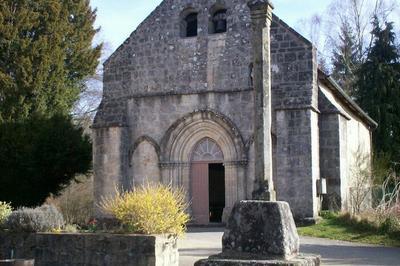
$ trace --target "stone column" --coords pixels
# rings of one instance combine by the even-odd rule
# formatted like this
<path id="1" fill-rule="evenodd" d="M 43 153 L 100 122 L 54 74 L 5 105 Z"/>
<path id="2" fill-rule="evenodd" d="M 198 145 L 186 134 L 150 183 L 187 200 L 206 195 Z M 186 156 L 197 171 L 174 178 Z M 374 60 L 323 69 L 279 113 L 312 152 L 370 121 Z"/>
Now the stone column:
<path id="1" fill-rule="evenodd" d="M 94 179 L 94 196 L 95 216 L 99 218 L 103 218 L 104 214 L 101 210 L 98 204 L 103 200 L 101 199 L 115 196 L 116 188 L 123 190 L 130 188 L 130 182 L 126 179 L 127 173 L 126 167 L 128 164 L 128 153 L 126 148 L 128 141 L 128 131 L 126 127 L 119 127 L 99 128 L 93 127 L 93 157 Z"/>
<path id="2" fill-rule="evenodd" d="M 270 47 L 270 27 L 272 19 L 272 3 L 268 0 L 250 0 L 248 3 L 251 13 L 252 27 L 252 34 L 251 41 L 252 45 L 253 67 L 253 83 L 255 94 L 255 125 L 254 129 L 255 153 L 255 179 L 256 185 L 253 194 L 254 199 L 268 200 L 273 201 L 276 199 L 273 182 L 272 151 L 271 124 L 271 70 Z"/>
<path id="3" fill-rule="evenodd" d="M 235 203 L 239 200 L 238 197 L 238 190 L 237 175 L 237 171 L 235 166 L 233 162 L 228 162 L 224 164 L 225 166 L 225 207 L 223 211 L 222 221 L 225 223 L 227 222 L 230 214 Z"/>

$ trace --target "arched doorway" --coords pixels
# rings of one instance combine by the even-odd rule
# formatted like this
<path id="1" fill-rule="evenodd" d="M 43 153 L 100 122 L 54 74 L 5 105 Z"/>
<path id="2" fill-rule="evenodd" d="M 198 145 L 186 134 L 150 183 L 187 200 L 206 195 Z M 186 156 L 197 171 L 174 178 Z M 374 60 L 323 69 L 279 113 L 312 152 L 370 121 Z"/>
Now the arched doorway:
<path id="1" fill-rule="evenodd" d="M 207 137 L 197 143 L 192 151 L 191 160 L 191 176 L 192 212 L 193 222 L 199 224 L 218 223 L 222 222 L 222 217 L 225 206 L 225 168 L 223 164 L 224 159 L 223 152 L 216 142 Z"/>
<path id="2" fill-rule="evenodd" d="M 161 155 L 160 164 L 162 175 L 162 182 L 185 189 L 186 193 L 187 201 L 191 203 L 189 210 L 191 216 L 195 218 L 193 222 L 205 224 L 210 222 L 209 203 L 203 205 L 202 218 L 199 218 L 197 214 L 193 216 L 193 203 L 201 202 L 193 198 L 193 173 L 198 173 L 194 167 L 198 167 L 204 171 L 204 176 L 212 175 L 216 172 L 221 173 L 223 167 L 224 178 L 225 206 L 222 217 L 222 222 L 226 222 L 235 203 L 238 201 L 246 198 L 246 176 L 247 160 L 244 142 L 238 129 L 228 118 L 221 114 L 210 110 L 199 110 L 184 116 L 171 125 L 165 134 L 161 142 Z M 216 153 L 210 151 L 206 152 L 200 147 L 207 147 L 205 139 L 208 139 L 209 148 L 214 146 L 209 143 L 214 143 L 220 152 Z M 199 196 L 204 199 L 208 195 L 207 201 L 211 195 L 204 193 Z M 208 164 L 208 168 L 197 166 L 197 164 Z M 208 188 L 205 184 L 200 182 L 204 188 Z M 204 151 L 198 155 L 195 151 Z M 213 157 L 206 157 L 209 156 L 213 154 Z"/>

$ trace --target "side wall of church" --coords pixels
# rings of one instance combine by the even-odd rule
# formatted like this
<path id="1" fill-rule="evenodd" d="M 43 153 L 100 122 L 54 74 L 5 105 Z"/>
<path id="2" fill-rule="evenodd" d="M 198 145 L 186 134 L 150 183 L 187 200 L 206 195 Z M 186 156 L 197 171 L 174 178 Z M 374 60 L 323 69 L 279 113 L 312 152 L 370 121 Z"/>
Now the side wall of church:
<path id="1" fill-rule="evenodd" d="M 342 155 L 347 156 L 346 149 L 347 139 L 345 139 L 347 131 L 340 129 L 346 126 L 346 122 L 344 121 L 342 115 L 339 110 L 340 106 L 336 107 L 328 98 L 328 97 L 332 99 L 335 97 L 326 89 L 321 89 L 319 96 L 319 109 L 321 113 L 319 117 L 320 137 L 320 169 L 321 178 L 325 178 L 327 183 L 327 194 L 323 196 L 323 209 L 340 210 L 342 207 L 342 200 L 345 196 L 345 190 L 341 187 L 347 183 L 342 179 L 347 177 L 345 162 L 347 162 L 347 158 L 343 159 Z"/>
<path id="2" fill-rule="evenodd" d="M 321 115 L 319 120 L 320 126 L 320 149 L 321 177 L 327 179 L 327 190 L 328 194 L 324 198 L 324 208 L 344 210 L 349 210 L 353 207 L 352 196 L 355 188 L 362 183 L 366 183 L 365 180 L 360 179 L 359 172 L 360 170 L 370 166 L 372 150 L 371 143 L 371 133 L 370 129 L 360 118 L 338 101 L 332 93 L 325 87 L 321 85 L 320 104 Z M 368 200 L 364 203 L 369 204 Z"/>
<path id="3" fill-rule="evenodd" d="M 347 155 L 347 162 L 346 166 L 347 170 L 346 187 L 346 197 L 343 205 L 346 210 L 351 210 L 354 206 L 355 203 L 353 199 L 355 195 L 368 181 L 360 172 L 371 167 L 372 157 L 372 134 L 368 127 L 357 117 L 353 114 L 349 113 L 351 119 L 345 123 L 347 123 L 347 147 L 346 151 Z M 361 207 L 363 208 L 371 206 L 370 198 L 368 195 Z"/>

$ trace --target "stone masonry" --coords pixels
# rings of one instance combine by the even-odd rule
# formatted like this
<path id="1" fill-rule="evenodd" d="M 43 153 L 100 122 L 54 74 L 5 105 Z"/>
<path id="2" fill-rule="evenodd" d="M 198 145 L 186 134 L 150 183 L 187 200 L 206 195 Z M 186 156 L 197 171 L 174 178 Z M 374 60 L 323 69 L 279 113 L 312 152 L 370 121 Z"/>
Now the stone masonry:
<path id="1" fill-rule="evenodd" d="M 241 200 L 252 199 L 261 186 L 260 179 L 269 180 L 267 189 L 275 191 L 277 200 L 289 202 L 296 219 L 315 219 L 320 209 L 320 197 L 317 193 L 317 181 L 321 178 L 328 178 L 328 192 L 337 194 L 340 208 L 348 208 L 351 183 L 351 168 L 358 145 L 364 147 L 363 153 L 369 154 L 371 131 L 376 125 L 331 79 L 318 70 L 316 52 L 313 45 L 276 16 L 272 15 L 270 29 L 263 32 L 263 39 L 259 41 L 252 23 L 251 13 L 246 0 L 164 0 L 142 23 L 104 64 L 104 95 L 93 125 L 94 149 L 95 197 L 98 202 L 102 197 L 114 194 L 115 185 L 126 189 L 148 182 L 159 182 L 185 188 L 188 200 L 193 202 L 195 192 L 193 185 L 193 152 L 198 143 L 207 138 L 211 139 L 222 152 L 225 178 L 225 204 L 223 218 L 225 222 L 235 203 Z M 270 56 L 264 52 L 262 66 L 255 64 L 254 47 L 261 41 L 269 44 Z M 212 33 L 214 14 L 221 12 L 226 15 L 226 32 Z M 196 19 L 197 36 L 185 37 L 185 27 L 189 16 Z M 262 136 L 255 133 L 261 124 L 264 128 Z M 266 167 L 260 175 L 260 159 Z M 267 114 L 262 123 L 259 113 Z M 270 77 L 270 94 L 267 86 Z M 260 157 L 260 150 L 267 156 Z"/>
<path id="2" fill-rule="evenodd" d="M 96 266 L 100 265 L 109 266 L 178 266 L 179 258 L 176 237 L 143 235 L 124 235 L 102 234 L 73 234 L 29 233 L 8 233 L 4 232 L 0 234 L 0 260 L 9 258 L 12 251 L 15 258 L 22 259 L 35 259 L 35 266 L 80 266 L 84 265 L 89 266 Z"/>

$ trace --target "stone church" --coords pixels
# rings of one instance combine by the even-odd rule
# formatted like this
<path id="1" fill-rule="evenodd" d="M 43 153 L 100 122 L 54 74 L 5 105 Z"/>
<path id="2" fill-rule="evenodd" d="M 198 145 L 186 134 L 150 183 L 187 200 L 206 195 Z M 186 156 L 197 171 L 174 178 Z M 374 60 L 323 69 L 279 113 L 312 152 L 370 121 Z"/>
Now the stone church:
<path id="1" fill-rule="evenodd" d="M 272 13 L 273 5 L 267 0 L 164 0 L 138 27 L 104 64 L 104 95 L 93 125 L 95 188 L 95 201 L 114 193 L 116 185 L 125 189 L 148 183 L 159 182 L 185 188 L 193 223 L 204 224 L 225 221 L 236 201 L 246 199 L 263 198 L 289 202 L 296 219 L 315 219 L 323 206 L 345 209 L 350 208 L 354 165 L 359 151 L 368 156 L 371 151 L 371 132 L 377 125 L 335 82 L 318 68 L 316 50 L 311 43 Z"/>

